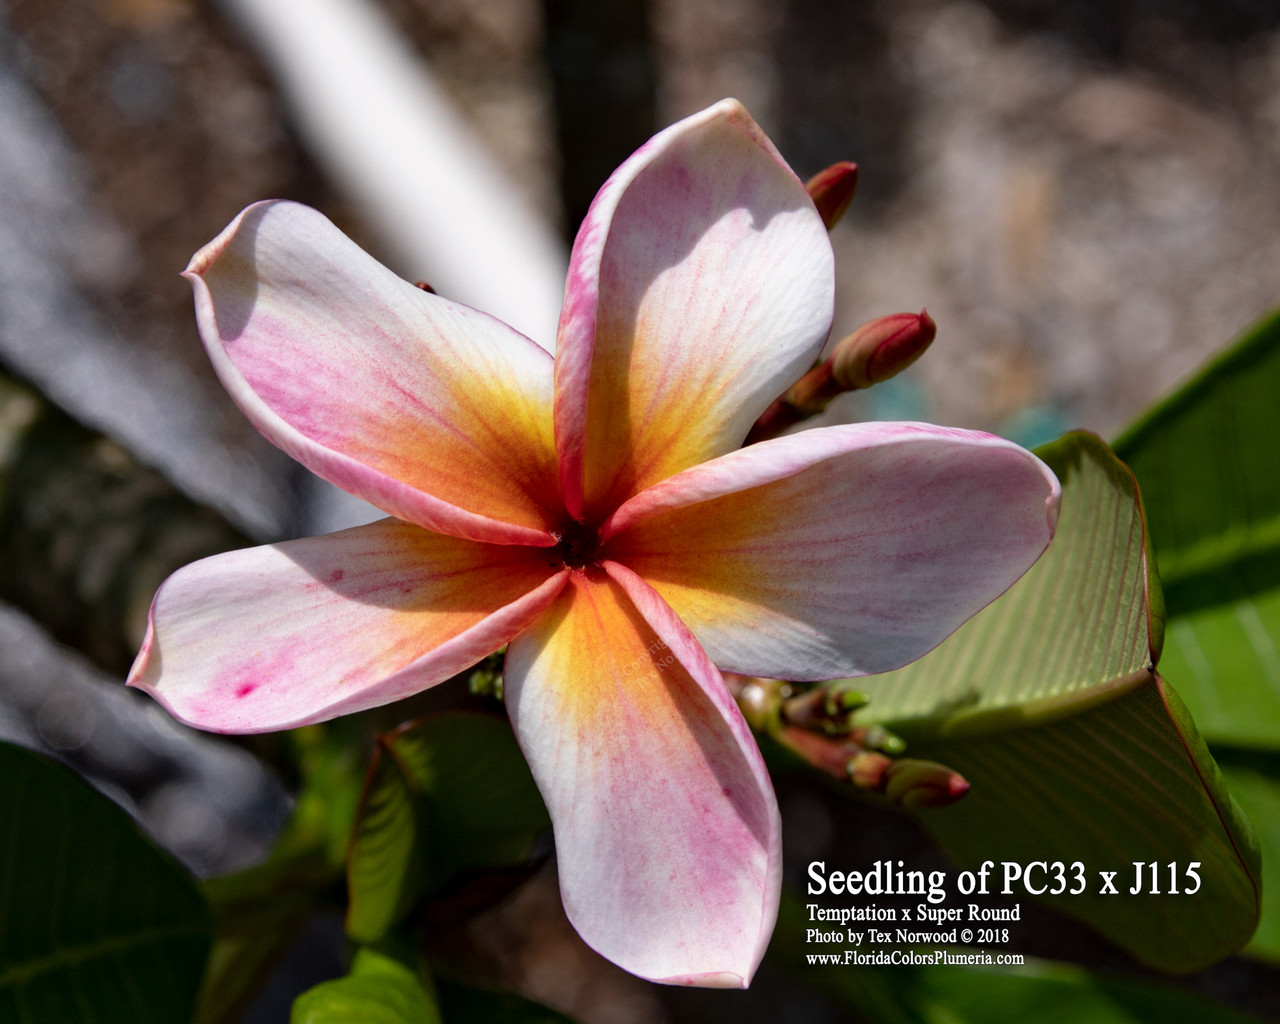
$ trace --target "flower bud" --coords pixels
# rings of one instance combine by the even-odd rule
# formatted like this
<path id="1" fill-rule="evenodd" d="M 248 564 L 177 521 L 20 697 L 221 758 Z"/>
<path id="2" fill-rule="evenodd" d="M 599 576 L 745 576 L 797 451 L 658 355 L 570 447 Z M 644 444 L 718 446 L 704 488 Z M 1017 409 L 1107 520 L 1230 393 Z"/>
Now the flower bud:
<path id="1" fill-rule="evenodd" d="M 847 733 L 852 727 L 852 714 L 867 704 L 870 698 L 865 694 L 851 689 L 819 686 L 787 698 L 782 705 L 783 716 L 789 724 L 812 730 L 820 730 L 829 735 Z"/>
<path id="2" fill-rule="evenodd" d="M 894 763 L 890 758 L 883 754 L 870 751 L 865 751 L 858 754 L 847 762 L 845 769 L 850 780 L 861 789 L 877 792 L 882 791 L 888 774 Z"/>
<path id="3" fill-rule="evenodd" d="M 847 779 L 846 765 L 851 755 L 857 748 L 850 745 L 842 738 L 830 738 L 800 727 L 789 725 L 781 725 L 774 737 L 781 745 L 810 765 L 839 780 Z"/>
<path id="4" fill-rule="evenodd" d="M 821 413 L 833 398 L 845 390 L 836 381 L 833 375 L 831 358 L 821 362 L 797 381 L 785 394 L 784 403 L 796 412 L 798 419 L 806 418 Z"/>
<path id="5" fill-rule="evenodd" d="M 828 230 L 838 222 L 848 207 L 855 193 L 858 179 L 858 169 L 856 164 L 845 161 L 832 165 L 815 175 L 806 182 L 805 186 Z"/>
<path id="6" fill-rule="evenodd" d="M 727 687 L 733 696 L 749 725 L 759 731 L 775 732 L 781 721 L 784 695 L 788 690 L 788 685 L 778 680 L 740 675 L 726 672 L 723 676 Z"/>
<path id="7" fill-rule="evenodd" d="M 907 750 L 907 744 L 901 737 L 895 734 L 879 723 L 872 724 L 855 728 L 849 734 L 851 741 L 864 748 L 881 752 L 894 757 L 902 755 Z"/>
<path id="8" fill-rule="evenodd" d="M 919 314 L 900 313 L 878 318 L 864 324 L 838 343 L 829 359 L 832 380 L 839 390 L 863 389 L 891 378 L 912 364 L 929 346 L 936 336 L 936 324 L 923 308 Z"/>
<path id="9" fill-rule="evenodd" d="M 938 763 L 905 758 L 893 762 L 887 767 L 885 794 L 888 799 L 908 809 L 923 809 L 947 806 L 962 798 L 971 789 L 968 781 L 956 771 Z"/>
<path id="10" fill-rule="evenodd" d="M 891 378 L 916 360 L 928 347 L 936 335 L 936 323 L 922 310 L 920 314 L 894 314 L 868 321 L 836 345 L 832 355 L 809 371 L 788 390 L 768 420 L 763 416 L 757 427 L 761 432 L 766 425 L 775 433 L 807 417 L 821 413 L 833 398 L 846 391 L 861 389 Z"/>

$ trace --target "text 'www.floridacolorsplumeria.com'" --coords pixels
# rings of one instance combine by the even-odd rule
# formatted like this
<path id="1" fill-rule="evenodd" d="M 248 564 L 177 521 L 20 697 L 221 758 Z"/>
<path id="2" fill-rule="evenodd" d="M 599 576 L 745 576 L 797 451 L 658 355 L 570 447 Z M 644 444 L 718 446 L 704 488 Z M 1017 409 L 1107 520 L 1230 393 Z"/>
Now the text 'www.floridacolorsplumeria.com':
<path id="1" fill-rule="evenodd" d="M 805 954 L 810 966 L 879 965 L 1023 965 L 1024 955 L 1003 953 L 995 954 L 980 951 L 933 950 L 929 951 L 907 950 L 881 950 L 873 952 L 846 949 L 838 952 Z"/>

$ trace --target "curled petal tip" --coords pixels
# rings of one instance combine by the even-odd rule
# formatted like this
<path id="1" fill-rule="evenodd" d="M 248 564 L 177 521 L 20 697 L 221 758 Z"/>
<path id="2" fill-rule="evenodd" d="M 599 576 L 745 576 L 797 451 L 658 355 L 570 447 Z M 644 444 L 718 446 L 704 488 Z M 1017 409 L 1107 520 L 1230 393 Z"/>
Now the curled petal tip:
<path id="1" fill-rule="evenodd" d="M 159 662 L 159 651 L 155 624 L 156 594 L 152 599 L 148 609 L 145 633 L 137 654 L 130 668 L 125 681 L 126 685 L 152 693 L 152 688 L 145 680 L 153 660 Z"/>
<path id="2" fill-rule="evenodd" d="M 250 205 L 243 210 L 224 228 L 222 232 L 194 254 L 181 276 L 193 281 L 201 277 L 218 259 L 236 234 L 247 214 L 256 208 L 274 204 L 277 200 L 265 200 Z"/>
<path id="3" fill-rule="evenodd" d="M 179 275 L 189 280 L 199 278 L 218 255 L 217 251 L 211 252 L 217 240 L 202 248 L 192 256 L 187 266 Z"/>
<path id="4" fill-rule="evenodd" d="M 750 115 L 745 106 L 737 99 L 733 97 L 727 97 L 708 107 L 708 113 L 713 112 L 731 118 L 746 118 L 750 121 Z"/>
<path id="5" fill-rule="evenodd" d="M 858 183 L 858 166 L 852 162 L 842 161 L 826 168 L 809 179 L 805 185 L 826 227 L 830 229 L 840 220 L 853 199 Z"/>

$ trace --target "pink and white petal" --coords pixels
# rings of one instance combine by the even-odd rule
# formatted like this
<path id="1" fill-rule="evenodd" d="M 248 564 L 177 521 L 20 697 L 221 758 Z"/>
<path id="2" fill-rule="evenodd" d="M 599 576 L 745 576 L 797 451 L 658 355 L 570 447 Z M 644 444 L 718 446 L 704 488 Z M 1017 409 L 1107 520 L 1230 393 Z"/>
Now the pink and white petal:
<path id="1" fill-rule="evenodd" d="M 979 433 L 910 423 L 864 423 L 810 430 L 751 446 L 663 481 L 625 504 L 607 526 L 606 556 L 628 565 L 664 597 L 723 671 L 788 679 L 816 680 L 886 672 L 921 656 L 1014 583 L 1045 550 L 1055 527 L 1060 488 L 1052 472 L 1032 454 L 1003 439 Z"/>
<path id="2" fill-rule="evenodd" d="M 624 163 L 601 188 L 575 240 L 557 341 L 555 419 L 561 478 L 570 512 L 591 519 L 666 476 L 737 448 L 760 413 L 813 363 L 830 328 L 833 305 L 833 258 L 827 232 L 803 186 L 740 104 L 728 99 L 661 132 Z"/>
<path id="3" fill-rule="evenodd" d="M 771 783 L 754 739 L 719 675 L 690 634 L 658 596 L 624 567 L 607 564 L 606 571 L 576 572 L 544 617 L 509 645 L 504 676 L 506 700 L 515 730 L 553 819 L 563 901 L 568 917 L 585 941 L 609 960 L 642 977 L 666 983 L 745 988 L 762 956 L 776 918 L 780 887 L 780 825 Z"/>
<path id="4" fill-rule="evenodd" d="M 200 332 L 218 375 L 246 416 L 274 443 L 322 477 L 401 518 L 441 532 L 499 543 L 552 544 L 548 533 L 562 516 L 553 444 L 551 357 L 536 344 L 490 316 L 418 289 L 379 265 L 318 212 L 295 203 L 274 201 L 251 205 L 194 257 L 185 275 L 193 282 Z"/>
<path id="5" fill-rule="evenodd" d="M 127 682 L 148 692 L 182 722 L 217 732 L 261 732 L 295 727 L 378 706 L 416 693 L 452 676 L 503 645 L 544 611 L 564 584 L 564 573 L 550 566 L 544 549 L 484 544 L 425 531 L 414 525 L 390 519 L 333 534 L 217 555 L 186 566 L 164 582 L 153 601 L 146 638 Z"/>

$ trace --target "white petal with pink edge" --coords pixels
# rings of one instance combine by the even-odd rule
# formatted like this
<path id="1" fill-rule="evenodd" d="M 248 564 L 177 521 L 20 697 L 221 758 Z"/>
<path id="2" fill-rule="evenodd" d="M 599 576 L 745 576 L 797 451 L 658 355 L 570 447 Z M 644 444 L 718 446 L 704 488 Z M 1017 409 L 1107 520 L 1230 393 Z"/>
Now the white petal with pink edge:
<path id="1" fill-rule="evenodd" d="M 761 411 L 813 363 L 830 328 L 833 303 L 833 257 L 826 230 L 802 185 L 741 105 L 728 99 L 661 132 L 618 169 L 598 194 L 574 244 L 557 344 L 556 371 L 556 443 L 569 511 L 591 519 L 666 476 L 737 448 Z"/>
<path id="2" fill-rule="evenodd" d="M 509 645 L 504 676 L 507 704 L 515 730 L 553 819 L 563 902 L 570 920 L 586 942 L 611 961 L 640 976 L 665 983 L 745 987 L 763 955 L 776 918 L 781 870 L 779 817 L 771 783 L 750 731 L 708 658 L 659 596 L 624 567 L 606 564 L 607 571 L 576 572 L 543 618 Z"/>
<path id="3" fill-rule="evenodd" d="M 378 264 L 318 212 L 291 202 L 263 202 L 245 209 L 223 233 L 195 256 L 186 274 L 194 286 L 199 329 L 219 378 L 251 421 L 273 442 L 319 475 L 397 516 L 446 533 L 499 543 L 547 544 L 561 516 L 552 434 L 552 363 L 546 351 L 494 318 L 413 287 Z"/>
<path id="4" fill-rule="evenodd" d="M 625 504 L 606 527 L 606 555 L 629 566 L 665 598 L 722 670 L 787 679 L 816 680 L 890 671 L 924 654 L 1015 582 L 1041 554 L 1053 535 L 1060 492 L 1056 477 L 1036 456 L 1005 440 L 980 433 L 911 423 L 864 423 L 811 430 L 751 446 L 663 481 Z"/>
<path id="5" fill-rule="evenodd" d="M 146 639 L 127 681 L 153 694 L 176 718 L 198 728 L 223 732 L 257 732 L 290 728 L 377 706 L 411 695 L 452 676 L 496 650 L 543 612 L 565 582 L 541 549 L 479 543 L 433 533 L 397 520 L 385 520 L 339 533 L 216 555 L 180 569 L 163 584 L 153 602 Z"/>

